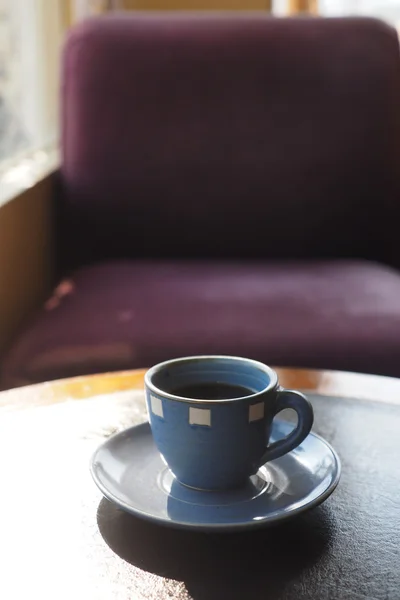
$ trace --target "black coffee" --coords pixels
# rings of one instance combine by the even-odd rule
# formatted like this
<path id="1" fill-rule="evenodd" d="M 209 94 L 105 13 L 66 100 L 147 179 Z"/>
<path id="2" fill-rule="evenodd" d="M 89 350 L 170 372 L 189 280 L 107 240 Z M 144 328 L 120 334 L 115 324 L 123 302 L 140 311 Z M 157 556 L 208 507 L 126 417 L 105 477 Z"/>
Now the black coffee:
<path id="1" fill-rule="evenodd" d="M 212 382 L 205 383 L 191 384 L 173 388 L 170 392 L 175 395 L 188 398 L 210 400 L 220 400 L 237 398 L 250 395 L 254 393 L 253 391 L 245 387 L 226 383 Z"/>

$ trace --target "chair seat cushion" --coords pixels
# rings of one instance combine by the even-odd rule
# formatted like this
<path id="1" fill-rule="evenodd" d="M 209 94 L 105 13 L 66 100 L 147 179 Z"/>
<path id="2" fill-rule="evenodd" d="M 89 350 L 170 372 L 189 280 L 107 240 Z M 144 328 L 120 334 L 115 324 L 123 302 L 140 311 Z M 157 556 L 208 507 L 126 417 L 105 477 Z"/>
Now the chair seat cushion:
<path id="1" fill-rule="evenodd" d="M 252 357 L 273 365 L 281 365 L 350 370 L 400 376 L 400 275 L 388 267 L 364 261 L 264 262 L 117 261 L 82 268 L 58 286 L 41 311 L 19 336 L 2 363 L 2 384 L 7 387 L 81 374 L 148 366 L 156 362 L 177 356 L 207 353 L 232 354 Z"/>

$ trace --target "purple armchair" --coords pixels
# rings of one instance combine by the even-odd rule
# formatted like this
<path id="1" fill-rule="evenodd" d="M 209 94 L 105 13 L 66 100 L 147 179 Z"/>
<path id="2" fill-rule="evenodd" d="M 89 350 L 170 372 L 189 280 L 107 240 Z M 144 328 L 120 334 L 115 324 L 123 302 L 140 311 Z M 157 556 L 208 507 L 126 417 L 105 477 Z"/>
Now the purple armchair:
<path id="1" fill-rule="evenodd" d="M 73 30 L 64 52 L 62 99 L 63 129 L 63 156 L 56 199 L 59 283 L 52 297 L 19 335 L 2 363 L 3 385 L 7 387 L 85 373 L 148 366 L 157 361 L 181 355 L 203 353 L 237 354 L 257 358 L 270 364 L 354 370 L 400 376 L 400 282 L 398 244 L 400 149 L 400 59 L 396 31 L 373 19 L 273 19 L 260 16 L 139 15 L 94 19 Z"/>

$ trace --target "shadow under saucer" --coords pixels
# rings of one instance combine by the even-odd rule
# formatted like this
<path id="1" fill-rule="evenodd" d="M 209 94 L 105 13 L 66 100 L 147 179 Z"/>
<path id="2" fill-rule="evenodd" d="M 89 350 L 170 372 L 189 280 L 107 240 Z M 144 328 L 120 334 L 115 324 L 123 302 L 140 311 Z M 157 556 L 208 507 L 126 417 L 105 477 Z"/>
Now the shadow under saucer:
<path id="1" fill-rule="evenodd" d="M 253 598 L 252 591 L 258 590 L 257 597 L 279 599 L 287 585 L 300 577 L 301 573 L 319 561 L 329 547 L 334 535 L 335 525 L 333 515 L 326 506 L 320 506 L 289 521 L 266 529 L 228 533 L 209 533 L 188 531 L 161 526 L 129 514 L 104 498 L 99 504 L 97 516 L 98 526 L 102 536 L 110 548 L 125 561 L 143 570 L 171 579 L 182 581 L 194 599 L 230 598 Z"/>

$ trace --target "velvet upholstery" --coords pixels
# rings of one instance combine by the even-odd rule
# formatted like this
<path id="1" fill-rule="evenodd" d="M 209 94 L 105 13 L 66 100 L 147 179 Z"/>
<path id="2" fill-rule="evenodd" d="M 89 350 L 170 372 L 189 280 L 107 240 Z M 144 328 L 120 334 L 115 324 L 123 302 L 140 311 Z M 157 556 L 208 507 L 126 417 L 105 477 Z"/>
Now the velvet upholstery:
<path id="1" fill-rule="evenodd" d="M 63 73 L 63 151 L 62 174 L 65 191 L 65 218 L 67 259 L 77 264 L 119 257 L 277 258 L 357 256 L 388 260 L 387 219 L 397 200 L 394 164 L 398 157 L 398 121 L 400 98 L 399 46 L 395 30 L 373 19 L 278 19 L 256 16 L 144 16 L 123 16 L 86 22 L 72 33 L 65 50 Z"/>
<path id="2" fill-rule="evenodd" d="M 247 262 L 141 261 L 118 261 L 82 268 L 61 284 L 15 346 L 6 370 L 8 386 L 85 373 L 148 366 L 155 362 L 184 355 L 208 353 L 237 354 L 259 359 L 269 364 L 362 371 L 400 375 L 400 278 L 396 270 L 366 261 Z"/>

